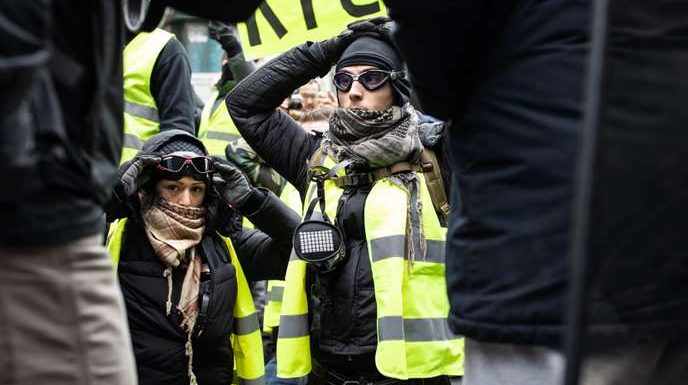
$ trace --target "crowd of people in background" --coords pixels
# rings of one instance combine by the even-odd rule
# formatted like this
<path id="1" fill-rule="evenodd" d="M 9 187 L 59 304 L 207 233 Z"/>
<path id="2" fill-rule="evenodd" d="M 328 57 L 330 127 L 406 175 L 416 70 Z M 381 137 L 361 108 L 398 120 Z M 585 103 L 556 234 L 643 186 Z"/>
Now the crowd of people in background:
<path id="1" fill-rule="evenodd" d="M 14 7 L 0 1 L 0 40 L 9 53 L 0 55 L 0 152 L 7 160 L 0 168 L 15 190 L 0 192 L 0 314 L 0 385 L 41 384 L 182 385 L 553 385 L 562 381 L 566 367 L 564 344 L 575 184 L 584 96 L 585 62 L 590 50 L 590 0 L 465 1 L 460 4 L 389 2 L 389 16 L 355 21 L 333 38 L 300 44 L 260 64 L 246 59 L 234 24 L 255 8 L 253 1 L 231 11 L 232 20 L 214 21 L 216 12 L 231 12 L 210 0 L 149 2 L 150 11 L 161 16 L 167 3 L 208 19 L 208 36 L 222 47 L 221 71 L 208 100 L 201 100 L 193 89 L 188 54 L 174 34 L 160 27 L 137 32 L 121 28 L 122 10 L 115 2 L 66 0 L 46 11 L 29 3 Z M 587 342 L 581 385 L 645 384 L 674 385 L 688 381 L 686 257 L 667 258 L 653 271 L 663 282 L 642 275 L 643 253 L 620 276 L 592 289 L 590 327 L 580 338 Z M 675 233 L 667 229 L 662 238 L 674 242 Z"/>

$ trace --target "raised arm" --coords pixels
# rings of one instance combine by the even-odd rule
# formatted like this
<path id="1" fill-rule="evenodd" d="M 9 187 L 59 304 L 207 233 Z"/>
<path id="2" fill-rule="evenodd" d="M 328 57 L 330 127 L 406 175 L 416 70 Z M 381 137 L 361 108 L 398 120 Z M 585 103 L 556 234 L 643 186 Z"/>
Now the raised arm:
<path id="1" fill-rule="evenodd" d="M 290 95 L 292 91 L 315 77 L 322 76 L 329 71 L 331 64 L 318 50 L 316 44 L 306 43 L 283 54 L 259 68 L 238 84 L 228 96 L 226 100 L 228 110 L 233 120 L 243 137 L 262 159 L 301 191 L 307 187 L 306 174 L 307 170 L 306 161 L 318 146 L 318 141 L 303 130 L 301 126 L 290 117 L 277 109 L 284 99 Z"/>

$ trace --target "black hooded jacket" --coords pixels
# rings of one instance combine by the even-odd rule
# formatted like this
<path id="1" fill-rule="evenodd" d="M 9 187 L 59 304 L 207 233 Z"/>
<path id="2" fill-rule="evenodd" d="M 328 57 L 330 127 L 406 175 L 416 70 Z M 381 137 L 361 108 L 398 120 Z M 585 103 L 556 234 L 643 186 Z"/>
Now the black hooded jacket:
<path id="1" fill-rule="evenodd" d="M 167 280 L 163 275 L 165 267 L 155 254 L 145 233 L 139 211 L 130 215 L 125 229 L 118 268 L 118 274 L 125 301 L 139 377 L 139 384 L 145 385 L 164 384 L 188 384 L 187 369 L 188 359 L 185 355 L 185 346 L 187 335 L 180 327 L 181 318 L 174 305 L 170 315 L 166 317 L 165 308 L 168 291 Z M 229 338 L 233 324 L 232 312 L 237 294 L 236 270 L 232 264 L 224 242 L 213 229 L 223 229 L 227 226 L 208 224 L 204 235 L 197 249 L 210 268 L 210 302 L 207 321 L 201 335 L 193 337 L 193 368 L 200 385 L 231 383 L 233 357 Z M 250 198 L 239 210 L 260 230 L 242 229 L 232 234 L 232 242 L 247 280 L 283 279 L 289 256 L 293 231 L 299 221 L 299 215 L 288 208 L 272 193 L 256 189 Z M 179 130 L 171 130 L 156 135 L 144 144 L 143 152 L 153 153 L 172 140 L 178 140 L 181 135 L 203 148 L 197 139 Z M 184 268 L 174 268 L 172 276 L 172 305 L 179 303 L 181 287 L 185 273 Z"/>

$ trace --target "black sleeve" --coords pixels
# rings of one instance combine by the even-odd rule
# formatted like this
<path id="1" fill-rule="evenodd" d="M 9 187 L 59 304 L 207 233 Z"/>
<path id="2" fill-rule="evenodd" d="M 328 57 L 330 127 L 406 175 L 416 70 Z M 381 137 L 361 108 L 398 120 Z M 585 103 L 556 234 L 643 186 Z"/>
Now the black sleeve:
<path id="1" fill-rule="evenodd" d="M 244 56 L 243 52 L 240 53 L 228 59 L 229 67 L 235 80 L 238 82 L 245 78 L 255 70 L 256 66 L 252 61 L 247 61 Z"/>
<path id="2" fill-rule="evenodd" d="M 151 93 L 157 104 L 160 122 L 160 131 L 172 129 L 179 129 L 195 134 L 194 116 L 195 106 L 193 89 L 191 83 L 191 70 L 187 55 L 182 44 L 174 37 L 166 45 L 161 52 L 154 66 L 151 78 Z"/>
<path id="3" fill-rule="evenodd" d="M 304 195 L 307 187 L 307 161 L 319 146 L 320 139 L 306 133 L 301 126 L 290 117 L 277 109 L 284 99 L 290 95 L 292 91 L 316 77 L 325 75 L 331 67 L 326 61 L 316 59 L 317 55 L 311 52 L 311 44 L 307 43 L 289 50 L 256 70 L 238 84 L 226 98 L 228 111 L 242 136 L 265 162 L 283 176 Z"/>
<path id="4" fill-rule="evenodd" d="M 245 228 L 236 236 L 232 239 L 240 262 L 248 280 L 253 281 L 268 279 L 284 279 L 292 246 L 293 231 L 300 222 L 300 215 L 289 208 L 275 194 L 263 189 L 256 189 L 248 201 L 238 210 L 255 225 L 257 229 L 249 229 Z"/>

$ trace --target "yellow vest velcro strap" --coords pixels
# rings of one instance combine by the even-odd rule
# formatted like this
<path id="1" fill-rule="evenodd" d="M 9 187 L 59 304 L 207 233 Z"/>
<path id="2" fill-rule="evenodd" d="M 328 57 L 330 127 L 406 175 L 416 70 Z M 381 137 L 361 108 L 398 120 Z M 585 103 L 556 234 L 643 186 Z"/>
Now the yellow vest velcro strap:
<path id="1" fill-rule="evenodd" d="M 259 330 L 259 322 L 257 314 L 253 313 L 245 317 L 236 317 L 234 320 L 234 334 L 239 335 L 246 335 Z"/>
<path id="2" fill-rule="evenodd" d="M 143 145 L 143 141 L 135 135 L 131 134 L 124 134 L 123 146 L 126 147 L 134 149 L 139 150 L 141 149 Z"/>
<path id="3" fill-rule="evenodd" d="M 206 135 L 206 139 L 221 140 L 231 142 L 241 138 L 241 136 L 223 132 L 217 131 L 208 131 Z"/>
<path id="4" fill-rule="evenodd" d="M 427 247 L 425 258 L 421 259 L 419 258 L 416 260 L 421 260 L 427 262 L 440 263 L 444 264 L 446 259 L 445 246 L 446 245 L 444 241 L 432 240 L 426 240 L 426 249 Z"/>
<path id="5" fill-rule="evenodd" d="M 378 319 L 378 338 L 380 342 L 396 340 L 411 342 L 448 341 L 461 338 L 453 334 L 449 328 L 446 318 L 437 318 L 403 319 L 399 316 L 391 316 L 389 317 L 382 317 Z"/>
<path id="6" fill-rule="evenodd" d="M 377 262 L 389 258 L 403 258 L 405 254 L 406 241 L 406 237 L 401 235 L 394 235 L 371 240 L 371 254 L 373 262 Z M 436 263 L 445 263 L 445 241 L 433 240 L 428 239 L 426 242 L 427 248 L 425 258 L 418 256 L 417 260 Z"/>
<path id="7" fill-rule="evenodd" d="M 265 385 L 266 381 L 264 376 L 263 376 L 253 379 L 246 379 L 239 377 L 238 378 L 238 384 L 241 385 Z"/>
<path id="8" fill-rule="evenodd" d="M 147 106 L 125 100 L 124 105 L 124 112 L 134 116 L 146 119 L 154 122 L 159 123 L 159 116 L 158 111 L 155 107 Z"/>
<path id="9" fill-rule="evenodd" d="M 297 338 L 307 336 L 309 335 L 308 314 L 288 315 L 282 314 L 280 318 L 279 338 Z"/>
<path id="10" fill-rule="evenodd" d="M 282 301 L 284 291 L 284 287 L 282 286 L 273 286 L 270 291 L 269 296 L 269 301 L 273 301 L 280 302 Z"/>

